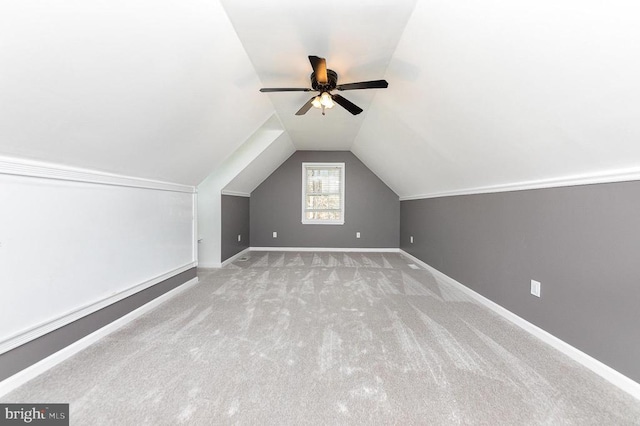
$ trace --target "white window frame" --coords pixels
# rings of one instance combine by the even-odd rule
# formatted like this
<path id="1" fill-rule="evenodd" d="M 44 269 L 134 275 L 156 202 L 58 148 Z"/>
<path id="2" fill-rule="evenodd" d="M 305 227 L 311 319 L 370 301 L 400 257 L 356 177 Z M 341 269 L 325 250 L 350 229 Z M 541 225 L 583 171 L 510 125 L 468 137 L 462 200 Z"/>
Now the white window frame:
<path id="1" fill-rule="evenodd" d="M 319 162 L 302 162 L 302 224 L 309 224 L 334 225 L 344 225 L 346 211 L 345 204 L 345 163 L 335 162 L 317 163 Z M 306 219 L 306 206 L 305 202 L 306 198 L 306 187 L 307 169 L 308 167 L 319 168 L 336 168 L 340 169 L 340 193 L 341 197 L 340 201 L 342 214 L 342 220 L 330 220 Z"/>

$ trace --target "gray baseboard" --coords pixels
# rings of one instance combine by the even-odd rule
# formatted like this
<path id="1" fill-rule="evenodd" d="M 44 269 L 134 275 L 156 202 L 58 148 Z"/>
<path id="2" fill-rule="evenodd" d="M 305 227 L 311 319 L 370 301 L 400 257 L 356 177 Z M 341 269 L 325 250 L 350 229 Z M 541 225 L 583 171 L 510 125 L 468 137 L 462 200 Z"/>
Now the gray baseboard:
<path id="1" fill-rule="evenodd" d="M 99 310 L 0 355 L 0 381 L 5 379 L 51 355 L 151 301 L 173 289 L 189 281 L 197 276 L 197 271 L 194 267 Z"/>

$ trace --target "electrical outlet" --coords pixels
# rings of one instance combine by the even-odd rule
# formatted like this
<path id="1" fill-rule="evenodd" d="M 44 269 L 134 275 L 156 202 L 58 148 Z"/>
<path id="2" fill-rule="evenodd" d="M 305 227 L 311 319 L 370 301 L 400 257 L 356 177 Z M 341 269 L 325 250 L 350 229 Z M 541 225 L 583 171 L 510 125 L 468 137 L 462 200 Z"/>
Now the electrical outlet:
<path id="1" fill-rule="evenodd" d="M 241 234 L 238 234 L 237 239 L 238 242 L 241 242 Z"/>
<path id="2" fill-rule="evenodd" d="M 414 242 L 414 237 L 412 236 L 410 236 L 410 243 L 413 244 Z"/>
<path id="3" fill-rule="evenodd" d="M 358 240 L 361 236 L 360 232 L 356 232 L 356 237 Z"/>
<path id="4" fill-rule="evenodd" d="M 541 297 L 541 283 L 537 281 L 533 280 L 531 280 L 531 294 L 538 297 Z"/>
<path id="5" fill-rule="evenodd" d="M 277 232 L 275 231 L 273 231 L 272 236 L 273 234 L 273 238 L 277 238 Z"/>

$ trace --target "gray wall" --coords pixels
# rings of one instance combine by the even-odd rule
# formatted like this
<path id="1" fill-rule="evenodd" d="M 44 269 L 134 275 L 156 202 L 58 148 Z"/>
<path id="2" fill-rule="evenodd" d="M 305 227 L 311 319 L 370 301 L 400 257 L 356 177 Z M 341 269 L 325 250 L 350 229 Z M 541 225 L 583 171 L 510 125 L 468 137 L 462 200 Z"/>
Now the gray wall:
<path id="1" fill-rule="evenodd" d="M 442 272 L 636 381 L 640 381 L 640 262 L 640 182 L 619 183 L 405 201 L 401 202 L 401 248 Z M 530 279 L 541 281 L 541 299 L 530 294 Z M 414 244 L 409 243 L 410 235 L 414 235 Z"/>
<path id="2" fill-rule="evenodd" d="M 5 379 L 58 351 L 84 337 L 114 321 L 169 291 L 198 276 L 195 267 L 163 281 L 73 322 L 25 344 L 0 355 L 0 381 Z"/>
<path id="3" fill-rule="evenodd" d="M 250 197 L 243 197 L 226 195 L 222 195 L 221 204 L 221 260 L 224 261 L 230 258 L 236 254 L 249 247 L 250 239 Z M 238 243 L 238 235 L 241 235 L 241 241 Z"/>
<path id="4" fill-rule="evenodd" d="M 400 205 L 398 196 L 364 165 L 355 155 L 347 151 L 297 151 L 275 171 L 257 188 L 251 193 L 251 247 L 280 247 L 397 248 L 399 243 L 399 213 Z M 345 225 L 306 225 L 301 223 L 302 183 L 302 162 L 345 162 Z M 272 239 L 272 231 L 278 231 L 278 239 Z M 356 240 L 356 232 L 361 232 L 361 238 Z"/>

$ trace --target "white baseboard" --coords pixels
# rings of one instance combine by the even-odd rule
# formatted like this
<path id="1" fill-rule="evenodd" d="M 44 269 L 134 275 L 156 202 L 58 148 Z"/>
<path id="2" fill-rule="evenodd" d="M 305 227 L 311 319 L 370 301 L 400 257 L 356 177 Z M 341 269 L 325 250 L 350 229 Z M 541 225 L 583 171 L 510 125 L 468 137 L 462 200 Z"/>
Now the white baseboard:
<path id="1" fill-rule="evenodd" d="M 563 353 L 629 394 L 640 400 L 640 384 L 571 345 L 547 332 L 487 298 L 474 291 L 401 249 L 400 253 L 415 263 L 421 266 L 438 278 L 452 285 L 501 316 Z"/>
<path id="2" fill-rule="evenodd" d="M 222 263 L 205 263 L 199 262 L 198 267 L 198 269 L 219 269 L 222 267 Z"/>
<path id="3" fill-rule="evenodd" d="M 223 267 L 231 263 L 237 259 L 249 253 L 250 252 L 250 248 L 247 248 L 227 259 L 221 263 L 221 267 Z"/>
<path id="4" fill-rule="evenodd" d="M 144 282 L 116 293 L 110 296 L 74 310 L 63 315 L 22 331 L 0 342 L 0 354 L 4 353 L 15 348 L 86 316 L 114 303 L 181 273 L 186 271 L 198 265 L 193 262 Z"/>
<path id="5" fill-rule="evenodd" d="M 283 252 L 353 252 L 376 253 L 397 253 L 401 250 L 398 248 L 320 248 L 298 247 L 250 247 L 220 263 L 199 263 L 197 268 L 204 269 L 219 269 L 231 263 L 240 257 L 247 254 L 252 251 Z"/>
<path id="6" fill-rule="evenodd" d="M 265 251 L 288 252 L 351 252 L 374 253 L 397 253 L 401 250 L 398 248 L 326 248 L 322 247 L 318 248 L 302 247 L 250 247 L 250 251 Z"/>
<path id="7" fill-rule="evenodd" d="M 60 350 L 36 363 L 0 382 L 0 397 L 6 394 L 86 348 L 100 339 L 115 331 L 168 300 L 198 283 L 198 278 L 196 277 L 156 298 L 112 322 Z"/>

